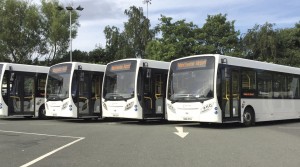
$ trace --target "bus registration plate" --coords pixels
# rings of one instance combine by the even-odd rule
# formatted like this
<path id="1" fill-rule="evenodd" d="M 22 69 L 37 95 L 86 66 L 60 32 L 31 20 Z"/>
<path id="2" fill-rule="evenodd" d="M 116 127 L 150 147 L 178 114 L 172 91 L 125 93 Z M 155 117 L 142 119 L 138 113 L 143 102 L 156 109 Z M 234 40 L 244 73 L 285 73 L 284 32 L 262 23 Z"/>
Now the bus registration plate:
<path id="1" fill-rule="evenodd" d="M 188 121 L 192 120 L 192 117 L 183 117 L 183 120 Z"/>

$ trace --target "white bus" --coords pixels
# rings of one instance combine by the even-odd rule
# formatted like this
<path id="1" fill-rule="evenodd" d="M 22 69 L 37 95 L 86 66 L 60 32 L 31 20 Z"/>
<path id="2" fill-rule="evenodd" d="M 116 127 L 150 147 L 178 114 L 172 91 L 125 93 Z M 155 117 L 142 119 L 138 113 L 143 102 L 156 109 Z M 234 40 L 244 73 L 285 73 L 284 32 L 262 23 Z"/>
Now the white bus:
<path id="1" fill-rule="evenodd" d="M 100 99 L 104 71 L 106 66 L 104 65 L 94 64 L 75 62 L 64 62 L 66 63 L 61 63 L 51 66 L 49 72 L 47 79 L 46 86 L 46 116 L 53 117 L 78 118 L 89 119 L 94 118 L 98 119 L 101 115 L 101 97 Z"/>
<path id="2" fill-rule="evenodd" d="M 0 63 L 0 84 L 1 88 L 0 97 L 0 115 L 5 117 L 10 116 L 35 117 L 44 118 L 45 114 L 44 108 L 44 101 L 45 83 L 49 67 L 29 65 L 9 63 Z"/>
<path id="3" fill-rule="evenodd" d="M 300 118 L 300 93 L 299 89 L 300 69 L 292 67 L 232 57 L 220 55 L 209 55 L 199 55 L 181 58 L 171 62 L 168 78 L 167 101 L 167 119 L 175 121 L 189 121 L 217 123 L 236 122 L 240 122 L 247 126 L 253 125 L 256 122 Z"/>
<path id="4" fill-rule="evenodd" d="M 107 66 L 103 83 L 102 106 L 103 113 L 102 114 L 103 118 L 107 117 L 116 118 L 127 118 L 143 120 L 150 119 L 165 119 L 165 103 L 166 81 L 168 68 L 170 63 L 166 62 L 143 59 L 137 59 L 133 58 L 131 59 L 125 59 L 109 63 Z"/>

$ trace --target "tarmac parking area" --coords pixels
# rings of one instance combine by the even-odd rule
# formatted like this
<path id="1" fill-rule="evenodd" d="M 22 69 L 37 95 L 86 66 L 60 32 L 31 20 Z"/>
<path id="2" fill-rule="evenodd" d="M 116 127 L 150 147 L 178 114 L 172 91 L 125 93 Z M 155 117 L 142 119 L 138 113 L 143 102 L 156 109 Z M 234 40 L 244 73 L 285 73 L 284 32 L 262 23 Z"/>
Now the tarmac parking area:
<path id="1" fill-rule="evenodd" d="M 200 125 L 199 123 L 173 122 L 152 121 L 144 123 L 130 120 L 105 121 L 101 120 L 93 121 L 89 121 L 66 119 L 53 120 L 55 119 L 44 120 L 15 118 L 0 119 L 0 167 L 13 167 L 17 166 L 26 167 L 47 167 L 60 166 L 64 167 L 99 166 L 109 166 L 136 167 L 143 166 L 147 167 L 158 166 L 170 167 L 179 166 L 278 166 L 300 167 L 300 120 L 270 122 L 266 123 L 260 123 L 253 127 L 245 128 L 237 124 L 224 124 Z"/>

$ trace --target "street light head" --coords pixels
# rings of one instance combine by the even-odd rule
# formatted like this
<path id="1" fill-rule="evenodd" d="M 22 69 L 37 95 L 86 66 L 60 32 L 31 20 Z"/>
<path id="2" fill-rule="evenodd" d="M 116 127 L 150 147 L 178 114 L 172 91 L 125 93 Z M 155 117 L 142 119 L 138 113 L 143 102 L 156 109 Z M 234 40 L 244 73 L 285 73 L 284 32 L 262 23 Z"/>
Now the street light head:
<path id="1" fill-rule="evenodd" d="M 143 3 L 146 4 L 150 3 L 151 5 L 151 0 L 143 0 Z"/>
<path id="2" fill-rule="evenodd" d="M 64 8 L 60 6 L 55 7 L 58 9 L 56 10 L 63 10 Z"/>
<path id="3" fill-rule="evenodd" d="M 70 6 L 69 6 L 65 8 L 70 11 L 74 9 Z"/>
<path id="4" fill-rule="evenodd" d="M 75 9 L 81 11 L 85 8 L 82 8 L 80 5 Z"/>

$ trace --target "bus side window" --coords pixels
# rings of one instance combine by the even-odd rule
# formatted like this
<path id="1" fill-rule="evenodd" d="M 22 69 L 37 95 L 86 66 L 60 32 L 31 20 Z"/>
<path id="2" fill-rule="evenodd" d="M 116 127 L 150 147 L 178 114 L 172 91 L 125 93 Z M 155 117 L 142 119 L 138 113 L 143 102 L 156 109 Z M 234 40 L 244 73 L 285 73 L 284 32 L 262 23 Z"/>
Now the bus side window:
<path id="1" fill-rule="evenodd" d="M 265 98 L 273 98 L 272 81 L 272 73 L 267 71 L 260 71 L 257 73 L 258 85 L 258 97 Z"/>
<path id="2" fill-rule="evenodd" d="M 38 79 L 37 83 L 38 81 L 37 85 L 38 83 L 37 88 L 38 88 L 36 97 L 44 97 L 45 93 L 45 87 L 46 79 L 47 75 L 45 74 L 40 74 L 38 75 Z"/>
<path id="3" fill-rule="evenodd" d="M 299 78 L 298 78 L 295 76 L 290 75 L 288 76 L 287 77 L 287 97 L 290 98 L 299 98 Z"/>
<path id="4" fill-rule="evenodd" d="M 274 98 L 286 98 L 288 94 L 286 88 L 286 79 L 285 75 L 277 73 L 274 73 L 273 78 L 274 78 L 273 89 Z"/>
<path id="5" fill-rule="evenodd" d="M 256 97 L 256 74 L 254 70 L 243 70 L 242 73 L 242 96 L 245 97 Z"/>

